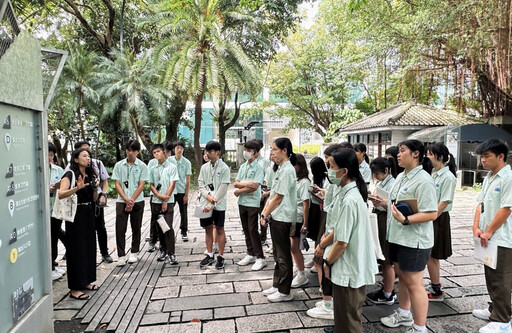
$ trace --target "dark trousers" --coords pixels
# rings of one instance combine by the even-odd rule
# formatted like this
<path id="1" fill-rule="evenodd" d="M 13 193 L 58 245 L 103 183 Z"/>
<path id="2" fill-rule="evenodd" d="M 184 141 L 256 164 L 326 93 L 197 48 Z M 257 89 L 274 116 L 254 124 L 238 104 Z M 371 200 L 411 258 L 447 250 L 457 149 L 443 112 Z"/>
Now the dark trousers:
<path id="1" fill-rule="evenodd" d="M 176 193 L 174 197 L 175 201 L 174 205 L 177 203 L 179 207 L 181 221 L 180 222 L 180 229 L 182 234 L 185 234 L 188 230 L 188 220 L 187 213 L 188 203 L 184 203 L 184 193 Z"/>
<path id="2" fill-rule="evenodd" d="M 511 300 L 512 278 L 512 248 L 498 247 L 497 260 L 497 265 L 495 270 L 494 270 L 485 265 L 485 277 L 489 295 L 492 302 L 488 310 L 491 312 L 490 321 L 506 323 L 510 321 L 511 315 Z"/>
<path id="3" fill-rule="evenodd" d="M 258 230 L 259 218 L 259 207 L 250 207 L 239 205 L 239 210 L 242 227 L 244 232 L 247 249 L 247 254 L 259 258 L 264 258 L 264 256 Z"/>
<path id="4" fill-rule="evenodd" d="M 102 256 L 105 256 L 109 254 L 107 243 L 107 233 L 105 225 L 104 214 L 104 208 L 96 207 L 95 208 L 95 229 L 96 227 L 98 245 Z"/>
<path id="5" fill-rule="evenodd" d="M 333 283 L 333 307 L 334 311 L 335 333 L 358 333 L 362 332 L 362 308 L 365 298 L 365 286 L 358 288 L 342 287 Z"/>
<path id="6" fill-rule="evenodd" d="M 273 287 L 278 288 L 279 292 L 285 294 L 290 294 L 291 285 L 293 278 L 293 265 L 291 253 L 290 231 L 291 229 L 292 223 L 281 222 L 273 220 L 270 223 L 271 236 L 273 247 L 273 254 L 275 262 L 273 281 Z"/>
<path id="7" fill-rule="evenodd" d="M 327 278 L 325 274 L 324 267 L 323 263 L 321 264 L 322 276 L 321 280 L 322 294 L 324 296 L 333 296 L 333 284 L 331 280 Z"/>
<path id="8" fill-rule="evenodd" d="M 156 220 L 155 221 L 152 217 L 150 221 L 150 243 L 155 245 L 158 240 L 158 232 Z M 150 202 L 150 206 L 152 204 L 153 196 L 151 196 Z"/>
<path id="9" fill-rule="evenodd" d="M 160 226 L 157 221 L 160 213 L 162 209 L 162 204 L 151 203 L 151 222 L 155 224 L 157 229 L 158 236 L 160 241 L 160 250 L 170 255 L 175 255 L 175 242 L 173 226 L 173 221 L 174 209 L 172 204 L 168 204 L 168 209 L 163 215 L 166 222 L 170 229 L 164 234 Z"/>
<path id="10" fill-rule="evenodd" d="M 130 212 L 125 211 L 126 204 L 118 202 L 116 204 L 116 240 L 118 256 L 126 256 L 125 247 L 126 240 L 125 237 L 127 229 L 128 218 L 130 217 L 130 223 L 132 231 L 131 253 L 136 253 L 140 251 L 141 229 L 144 207 L 144 201 L 135 203 L 133 210 Z"/>
<path id="11" fill-rule="evenodd" d="M 51 252 L 52 266 L 52 270 L 57 266 L 56 259 L 58 255 L 58 240 L 60 239 L 66 247 L 66 245 L 64 240 L 65 238 L 65 233 L 61 230 L 62 221 L 51 217 L 51 227 L 50 225 L 51 233 Z"/>
<path id="12" fill-rule="evenodd" d="M 263 226 L 260 224 L 259 223 L 260 229 L 260 240 L 261 242 L 265 242 L 267 238 L 267 226 Z M 267 201 L 268 197 L 261 201 L 260 206 L 259 212 L 260 214 L 263 210 Z"/>

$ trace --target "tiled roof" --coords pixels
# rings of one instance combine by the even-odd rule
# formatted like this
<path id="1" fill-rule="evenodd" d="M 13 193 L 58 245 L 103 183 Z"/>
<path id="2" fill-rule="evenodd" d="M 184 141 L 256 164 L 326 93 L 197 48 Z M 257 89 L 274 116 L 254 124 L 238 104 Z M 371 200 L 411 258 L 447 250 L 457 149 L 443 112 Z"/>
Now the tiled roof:
<path id="1" fill-rule="evenodd" d="M 340 128 L 341 132 L 391 126 L 430 126 L 461 125 L 480 123 L 478 119 L 463 115 L 457 113 L 449 110 L 436 108 L 412 102 L 405 102 L 392 106 L 385 110 L 380 111 L 350 124 L 348 124 Z"/>

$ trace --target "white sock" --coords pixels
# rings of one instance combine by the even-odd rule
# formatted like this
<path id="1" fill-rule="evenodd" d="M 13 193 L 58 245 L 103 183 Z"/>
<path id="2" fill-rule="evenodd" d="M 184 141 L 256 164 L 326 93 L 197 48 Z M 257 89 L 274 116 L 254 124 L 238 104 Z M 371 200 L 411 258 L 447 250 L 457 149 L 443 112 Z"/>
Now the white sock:
<path id="1" fill-rule="evenodd" d="M 214 257 L 214 253 L 212 252 L 207 254 L 209 255 L 209 256 L 213 258 Z"/>
<path id="2" fill-rule="evenodd" d="M 300 276 L 305 276 L 305 271 L 304 270 L 300 271 L 299 269 L 298 274 Z"/>
<path id="3" fill-rule="evenodd" d="M 402 316 L 406 316 L 406 317 L 410 315 L 411 311 L 410 313 L 410 310 L 405 310 L 401 308 L 399 308 L 399 311 Z"/>
<path id="4" fill-rule="evenodd" d="M 422 333 L 426 333 L 426 326 L 421 326 L 414 324 L 413 325 L 416 329 L 421 331 Z"/>
<path id="5" fill-rule="evenodd" d="M 383 291 L 384 294 L 386 298 L 389 298 L 390 297 L 392 293 L 390 292 Z"/>

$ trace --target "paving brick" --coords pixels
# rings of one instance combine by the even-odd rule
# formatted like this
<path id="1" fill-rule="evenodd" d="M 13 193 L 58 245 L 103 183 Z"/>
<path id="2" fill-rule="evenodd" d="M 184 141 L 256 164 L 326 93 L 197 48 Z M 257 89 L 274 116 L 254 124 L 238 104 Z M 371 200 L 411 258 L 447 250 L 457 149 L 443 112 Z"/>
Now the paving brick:
<path id="1" fill-rule="evenodd" d="M 471 313 L 473 309 L 480 309 L 488 307 L 488 303 L 490 299 L 488 295 L 482 295 L 480 296 L 465 297 L 457 298 L 453 298 L 445 300 L 444 303 L 445 303 L 459 313 L 463 314 L 467 313 Z"/>
<path id="2" fill-rule="evenodd" d="M 169 313 L 155 313 L 151 314 L 147 314 L 143 316 L 140 325 L 144 326 L 147 325 L 163 324 L 167 324 L 169 320 Z"/>
<path id="3" fill-rule="evenodd" d="M 206 275 L 198 275 L 196 276 L 174 276 L 160 277 L 157 282 L 156 287 L 167 287 L 182 286 L 189 285 L 206 284 Z"/>
<path id="4" fill-rule="evenodd" d="M 188 322 L 194 319 L 205 320 L 209 320 L 213 319 L 213 311 L 210 309 L 205 309 L 201 310 L 195 310 L 183 311 L 181 322 Z"/>
<path id="5" fill-rule="evenodd" d="M 214 283 L 212 284 L 198 285 L 188 286 L 184 286 L 181 288 L 180 297 L 199 296 L 204 295 L 225 294 L 229 293 L 233 293 L 233 287 L 232 283 Z"/>
<path id="6" fill-rule="evenodd" d="M 262 291 L 261 287 L 258 281 L 241 281 L 237 282 L 233 282 L 234 286 L 236 292 L 249 292 Z"/>
<path id="7" fill-rule="evenodd" d="M 264 315 L 244 317 L 235 319 L 236 325 L 239 333 L 252 332 L 266 332 L 271 331 L 286 330 L 295 328 L 299 328 L 303 327 L 302 323 L 295 312 L 291 312 L 287 313 L 271 314 Z"/>
<path id="8" fill-rule="evenodd" d="M 163 299 L 177 297 L 179 293 L 180 287 L 175 286 L 177 287 L 169 287 L 155 288 L 153 291 L 151 298 L 152 300 Z"/>
<path id="9" fill-rule="evenodd" d="M 307 310 L 307 308 L 303 302 L 299 301 L 292 301 L 288 302 L 284 302 L 267 304 L 263 304 L 246 306 L 246 311 L 248 316 L 255 315 L 271 313 L 287 312 L 296 311 Z"/>
<path id="10" fill-rule="evenodd" d="M 208 309 L 220 307 L 243 305 L 250 305 L 249 296 L 247 293 L 235 293 L 237 294 L 215 295 L 187 297 L 172 299 L 168 299 L 165 301 L 164 310 L 165 312 L 180 310 L 203 309 Z"/>
<path id="11" fill-rule="evenodd" d="M 164 300 L 158 300 L 154 301 L 150 301 L 147 306 L 146 309 L 145 313 L 148 314 L 154 313 L 158 313 L 162 312 L 163 307 L 164 303 Z"/>
<path id="12" fill-rule="evenodd" d="M 214 318 L 217 319 L 231 318 L 242 317 L 246 315 L 245 309 L 242 305 L 237 307 L 233 307 L 215 308 L 214 311 Z"/>
<path id="13" fill-rule="evenodd" d="M 231 320 L 222 320 L 210 321 L 203 324 L 203 333 L 220 333 L 218 332 L 227 333 L 234 333 L 236 332 L 235 327 L 235 322 L 232 318 Z"/>

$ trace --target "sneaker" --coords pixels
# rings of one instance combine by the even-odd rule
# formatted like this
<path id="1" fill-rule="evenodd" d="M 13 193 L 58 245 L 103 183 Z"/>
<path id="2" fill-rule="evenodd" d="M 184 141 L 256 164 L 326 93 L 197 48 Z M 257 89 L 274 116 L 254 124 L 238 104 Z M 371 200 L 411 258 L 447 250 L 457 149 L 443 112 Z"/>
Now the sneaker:
<path id="1" fill-rule="evenodd" d="M 323 332 L 326 333 L 334 333 L 335 331 L 335 330 L 334 326 L 326 326 L 328 327 L 324 327 Z"/>
<path id="2" fill-rule="evenodd" d="M 187 232 L 183 232 L 185 233 L 182 233 L 182 241 L 184 242 L 188 242 L 189 239 L 188 238 Z"/>
<path id="3" fill-rule="evenodd" d="M 323 300 L 319 300 L 321 301 L 317 301 L 315 304 L 315 307 L 318 307 L 323 306 L 324 302 Z"/>
<path id="4" fill-rule="evenodd" d="M 124 266 L 126 264 L 126 260 L 125 256 L 120 256 L 122 257 L 119 257 L 117 262 L 117 266 Z"/>
<path id="5" fill-rule="evenodd" d="M 277 291 L 276 292 L 272 294 L 267 296 L 267 299 L 271 302 L 278 302 L 289 301 L 293 300 L 293 296 L 291 293 L 287 295 L 288 294 L 279 293 L 281 292 Z"/>
<path id="6" fill-rule="evenodd" d="M 512 331 L 510 322 L 503 323 L 501 322 L 490 322 L 490 323 L 483 327 L 479 329 L 479 333 L 491 333 L 498 332 L 511 333 Z"/>
<path id="7" fill-rule="evenodd" d="M 225 260 L 224 260 L 223 256 L 219 255 L 218 257 L 217 255 L 217 261 L 215 265 L 216 270 L 217 269 L 221 269 L 224 268 L 225 264 Z"/>
<path id="8" fill-rule="evenodd" d="M 368 300 L 375 304 L 383 304 L 390 305 L 394 304 L 397 298 L 396 294 L 395 294 L 394 289 L 389 297 L 385 296 L 383 288 L 378 290 L 373 292 L 368 293 L 366 296 Z"/>
<path id="9" fill-rule="evenodd" d="M 405 316 L 401 315 L 399 310 L 397 308 L 390 316 L 381 318 L 380 320 L 383 325 L 389 327 L 393 328 L 401 326 L 410 326 L 414 324 L 412 314 L 410 312 L 408 316 Z"/>
<path id="10" fill-rule="evenodd" d="M 334 313 L 332 307 L 330 308 L 325 307 L 325 305 L 322 301 L 322 303 L 320 306 L 310 309 L 307 311 L 307 315 L 313 318 L 324 319 L 334 320 Z"/>
<path id="11" fill-rule="evenodd" d="M 54 281 L 59 279 L 63 276 L 58 271 L 54 269 L 51 274 L 52 281 Z"/>
<path id="12" fill-rule="evenodd" d="M 269 288 L 265 290 L 262 291 L 263 295 L 268 296 L 272 294 L 273 294 L 278 291 L 278 288 L 272 287 Z"/>
<path id="13" fill-rule="evenodd" d="M 440 291 L 439 293 L 433 292 L 429 293 L 428 296 L 429 301 L 437 301 L 442 302 L 444 299 L 445 294 L 444 291 Z"/>
<path id="14" fill-rule="evenodd" d="M 317 269 L 316 266 L 312 266 L 310 270 L 310 272 L 315 273 L 317 273 Z"/>
<path id="15" fill-rule="evenodd" d="M 250 255 L 246 255 L 245 257 L 238 262 L 237 261 L 237 265 L 241 266 L 245 266 L 251 263 L 254 263 L 256 259 L 255 257 Z"/>
<path id="16" fill-rule="evenodd" d="M 307 268 L 312 268 L 314 265 L 314 261 L 312 260 L 309 261 L 304 264 L 304 266 Z"/>
<path id="17" fill-rule="evenodd" d="M 475 309 L 472 311 L 472 315 L 477 318 L 484 320 L 489 320 L 490 315 L 491 315 L 490 311 L 486 308 L 487 309 Z"/>
<path id="18" fill-rule="evenodd" d="M 127 262 L 130 263 L 136 263 L 138 260 L 137 254 L 135 253 L 130 253 L 130 254 L 129 258 Z"/>
<path id="19" fill-rule="evenodd" d="M 168 263 L 171 265 L 175 265 L 179 264 L 179 262 L 175 255 L 172 255 L 168 256 Z"/>
<path id="20" fill-rule="evenodd" d="M 413 325 L 409 327 L 404 333 L 422 333 L 422 331 L 418 329 Z"/>
<path id="21" fill-rule="evenodd" d="M 155 244 L 150 242 L 148 248 L 147 252 L 150 252 L 151 253 L 155 251 L 156 250 L 156 246 Z"/>
<path id="22" fill-rule="evenodd" d="M 271 247 L 267 249 L 266 248 L 265 252 L 271 254 L 273 254 L 273 248 Z"/>
<path id="23" fill-rule="evenodd" d="M 165 251 L 160 251 L 160 252 L 157 257 L 157 261 L 165 261 L 163 260 L 167 259 L 167 253 L 163 252 Z"/>
<path id="24" fill-rule="evenodd" d="M 293 267 L 293 271 L 292 269 L 293 276 L 296 276 L 298 273 L 298 268 L 294 263 Z"/>
<path id="25" fill-rule="evenodd" d="M 102 255 L 103 262 L 104 260 L 107 263 L 112 263 L 113 261 L 112 257 L 108 254 L 104 255 Z"/>
<path id="26" fill-rule="evenodd" d="M 308 278 L 304 275 L 297 274 L 293 280 L 292 281 L 291 287 L 293 288 L 297 288 L 305 285 L 308 284 Z"/>
<path id="27" fill-rule="evenodd" d="M 55 266 L 55 267 L 54 271 L 55 269 L 59 274 L 63 275 L 62 276 L 66 274 L 66 270 L 65 270 L 62 268 L 58 266 Z"/>
<path id="28" fill-rule="evenodd" d="M 265 259 L 262 258 L 258 258 L 254 264 L 251 269 L 253 271 L 258 271 L 263 269 L 267 265 Z"/>
<path id="29" fill-rule="evenodd" d="M 199 263 L 200 267 L 208 266 L 213 264 L 215 261 L 214 257 L 211 257 L 207 254 L 204 259 Z"/>

